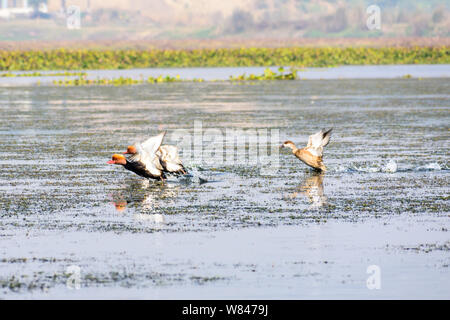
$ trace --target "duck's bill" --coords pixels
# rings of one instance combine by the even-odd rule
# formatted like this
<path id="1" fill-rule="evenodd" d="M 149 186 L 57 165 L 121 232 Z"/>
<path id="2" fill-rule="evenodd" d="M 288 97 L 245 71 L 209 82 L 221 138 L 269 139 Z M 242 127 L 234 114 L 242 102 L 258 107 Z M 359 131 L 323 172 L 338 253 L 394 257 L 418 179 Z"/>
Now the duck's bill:
<path id="1" fill-rule="evenodd" d="M 124 151 L 126 152 L 123 152 L 123 154 L 128 154 L 128 151 Z"/>
<path id="2" fill-rule="evenodd" d="M 106 164 L 112 164 L 116 163 L 112 160 L 110 160 L 106 162 L 108 163 Z"/>

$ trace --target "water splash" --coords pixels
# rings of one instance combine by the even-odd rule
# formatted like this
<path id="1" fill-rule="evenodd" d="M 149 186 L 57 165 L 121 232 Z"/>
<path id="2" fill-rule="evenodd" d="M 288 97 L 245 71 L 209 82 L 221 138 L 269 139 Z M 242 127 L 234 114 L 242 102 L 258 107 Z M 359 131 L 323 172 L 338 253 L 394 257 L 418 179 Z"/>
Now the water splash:
<path id="1" fill-rule="evenodd" d="M 363 166 L 351 165 L 349 166 L 339 166 L 339 169 L 338 167 L 337 172 L 346 172 L 351 173 L 355 172 L 368 173 L 374 173 L 382 171 L 380 167 L 372 166 Z"/>
<path id="2" fill-rule="evenodd" d="M 397 172 L 398 168 L 398 167 L 397 163 L 393 160 L 391 159 L 386 165 L 383 169 L 382 171 L 390 173 L 394 173 Z"/>
<path id="3" fill-rule="evenodd" d="M 348 166 L 339 166 L 336 170 L 336 172 L 341 173 L 352 173 L 356 172 L 363 173 L 370 173 L 383 172 L 387 173 L 406 172 L 434 171 L 447 170 L 449 169 L 447 167 L 443 166 L 436 162 L 423 165 L 422 166 L 399 169 L 396 161 L 391 160 L 385 165 L 379 165 L 375 164 L 367 165 L 358 165 L 352 164 Z"/>
<path id="4" fill-rule="evenodd" d="M 441 166 L 438 163 L 434 162 L 435 163 L 430 163 L 423 166 L 420 166 L 415 169 L 417 171 L 428 171 L 439 170 L 443 170 Z"/>
<path id="5" fill-rule="evenodd" d="M 193 166 L 188 168 L 188 173 L 182 176 L 180 176 L 179 181 L 181 182 L 188 183 L 192 183 L 202 184 L 208 182 L 208 179 L 207 179 L 199 172 L 204 170 L 202 168 Z"/>

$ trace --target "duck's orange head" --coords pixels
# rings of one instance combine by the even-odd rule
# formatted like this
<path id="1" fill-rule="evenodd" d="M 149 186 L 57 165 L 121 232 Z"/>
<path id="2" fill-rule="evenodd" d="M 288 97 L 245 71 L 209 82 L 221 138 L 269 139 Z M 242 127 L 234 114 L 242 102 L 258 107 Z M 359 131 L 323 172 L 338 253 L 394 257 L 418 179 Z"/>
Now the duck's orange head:
<path id="1" fill-rule="evenodd" d="M 131 145 L 129 147 L 128 145 L 126 152 L 122 153 L 125 154 L 136 154 L 137 152 L 136 147 Z"/>
<path id="2" fill-rule="evenodd" d="M 123 155 L 119 154 L 115 154 L 112 156 L 112 160 L 111 160 L 106 163 L 110 164 L 125 165 L 126 165 L 126 159 Z"/>

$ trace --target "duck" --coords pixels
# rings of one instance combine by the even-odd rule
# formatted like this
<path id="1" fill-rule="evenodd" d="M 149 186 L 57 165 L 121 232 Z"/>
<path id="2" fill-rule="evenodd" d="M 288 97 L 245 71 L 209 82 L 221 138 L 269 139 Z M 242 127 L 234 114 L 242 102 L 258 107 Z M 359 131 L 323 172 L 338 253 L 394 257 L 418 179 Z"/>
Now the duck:
<path id="1" fill-rule="evenodd" d="M 162 145 L 156 150 L 155 155 L 157 156 L 159 164 L 164 172 L 171 174 L 178 175 L 182 175 L 187 174 L 187 171 L 183 165 L 181 160 L 178 154 L 178 147 L 171 145 Z M 139 155 L 139 150 L 149 151 L 147 149 L 153 145 L 153 140 L 157 140 L 164 137 L 165 131 L 157 136 L 152 137 L 141 143 L 136 143 L 127 147 L 127 150 L 122 154 L 130 154 L 134 156 Z"/>
<path id="2" fill-rule="evenodd" d="M 143 162 L 136 159 L 128 159 L 121 154 L 112 154 L 112 160 L 107 161 L 108 164 L 122 165 L 126 169 L 133 172 L 142 177 L 152 179 L 163 181 L 167 178 L 166 177 L 163 171 L 158 169 L 158 168 L 146 166 Z"/>
<path id="3" fill-rule="evenodd" d="M 281 146 L 281 148 L 290 148 L 295 156 L 304 163 L 317 171 L 325 172 L 327 169 L 323 162 L 323 148 L 328 145 L 329 141 L 330 141 L 332 128 L 328 130 L 322 130 L 310 136 L 306 148 L 298 149 L 293 142 L 289 140 L 284 142 Z"/>
<path id="4" fill-rule="evenodd" d="M 106 163 L 110 164 L 121 165 L 126 169 L 131 171 L 142 177 L 152 179 L 163 181 L 166 179 L 165 170 L 161 163 L 158 155 L 156 154 L 161 145 L 165 132 L 163 132 L 156 136 L 149 138 L 144 143 L 135 143 L 136 152 L 127 158 L 122 154 L 114 154 L 111 160 Z"/>

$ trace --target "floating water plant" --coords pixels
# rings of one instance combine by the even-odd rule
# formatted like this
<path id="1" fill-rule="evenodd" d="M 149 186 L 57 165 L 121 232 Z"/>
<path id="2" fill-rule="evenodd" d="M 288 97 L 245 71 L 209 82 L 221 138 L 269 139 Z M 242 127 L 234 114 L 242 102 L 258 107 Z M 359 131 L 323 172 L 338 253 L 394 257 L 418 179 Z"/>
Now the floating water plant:
<path id="1" fill-rule="evenodd" d="M 284 68 L 280 67 L 278 70 L 278 73 L 273 71 L 269 68 L 265 69 L 263 74 L 261 75 L 257 75 L 251 74 L 247 76 L 246 74 L 241 75 L 236 77 L 231 76 L 229 77 L 230 81 L 240 81 L 263 80 L 293 80 L 297 79 L 297 71 L 295 68 L 291 68 L 290 72 L 286 74 Z"/>
<path id="2" fill-rule="evenodd" d="M 98 85 L 114 85 L 116 86 L 142 84 L 147 83 L 154 84 L 176 82 L 202 82 L 205 80 L 201 78 L 195 78 L 191 80 L 181 80 L 179 74 L 175 77 L 161 75 L 157 77 L 150 77 L 145 80 L 143 78 L 139 79 L 135 79 L 127 77 L 122 77 L 109 79 L 105 78 L 99 79 L 86 79 L 85 76 L 74 79 L 54 80 L 52 84 L 62 86 L 75 86 Z M 264 70 L 264 73 L 260 75 L 255 75 L 251 74 L 248 76 L 244 74 L 236 77 L 230 76 L 229 81 L 244 81 L 277 80 L 293 80 L 297 79 L 297 71 L 295 68 L 291 68 L 289 72 L 285 72 L 284 68 L 280 67 L 277 73 L 268 68 Z M 216 82 L 220 80 L 212 80 Z"/>
<path id="3" fill-rule="evenodd" d="M 180 78 L 180 76 L 178 75 L 175 77 L 165 76 L 164 78 L 161 74 L 158 78 L 150 77 L 147 80 L 147 82 L 151 83 L 155 83 L 172 82 L 181 81 Z"/>
<path id="4" fill-rule="evenodd" d="M 175 77 L 168 76 L 164 76 L 160 75 L 159 77 L 150 77 L 146 80 L 142 79 L 135 79 L 128 77 L 123 77 L 108 79 L 109 78 L 95 79 L 86 79 L 86 77 L 82 77 L 75 79 L 54 80 L 53 83 L 54 85 L 65 86 L 75 86 L 98 85 L 113 85 L 117 86 L 128 85 L 132 85 L 148 83 L 152 84 L 173 82 L 190 81 L 188 80 L 181 80 L 179 74 Z M 194 79 L 193 81 L 201 82 L 204 79 Z"/>
<path id="5" fill-rule="evenodd" d="M 142 84 L 144 80 L 138 80 L 130 78 L 126 78 L 122 77 L 113 79 L 88 79 L 80 77 L 76 79 L 54 80 L 52 84 L 63 86 L 75 86 L 98 85 L 117 85 L 115 86 L 123 85 Z"/>

